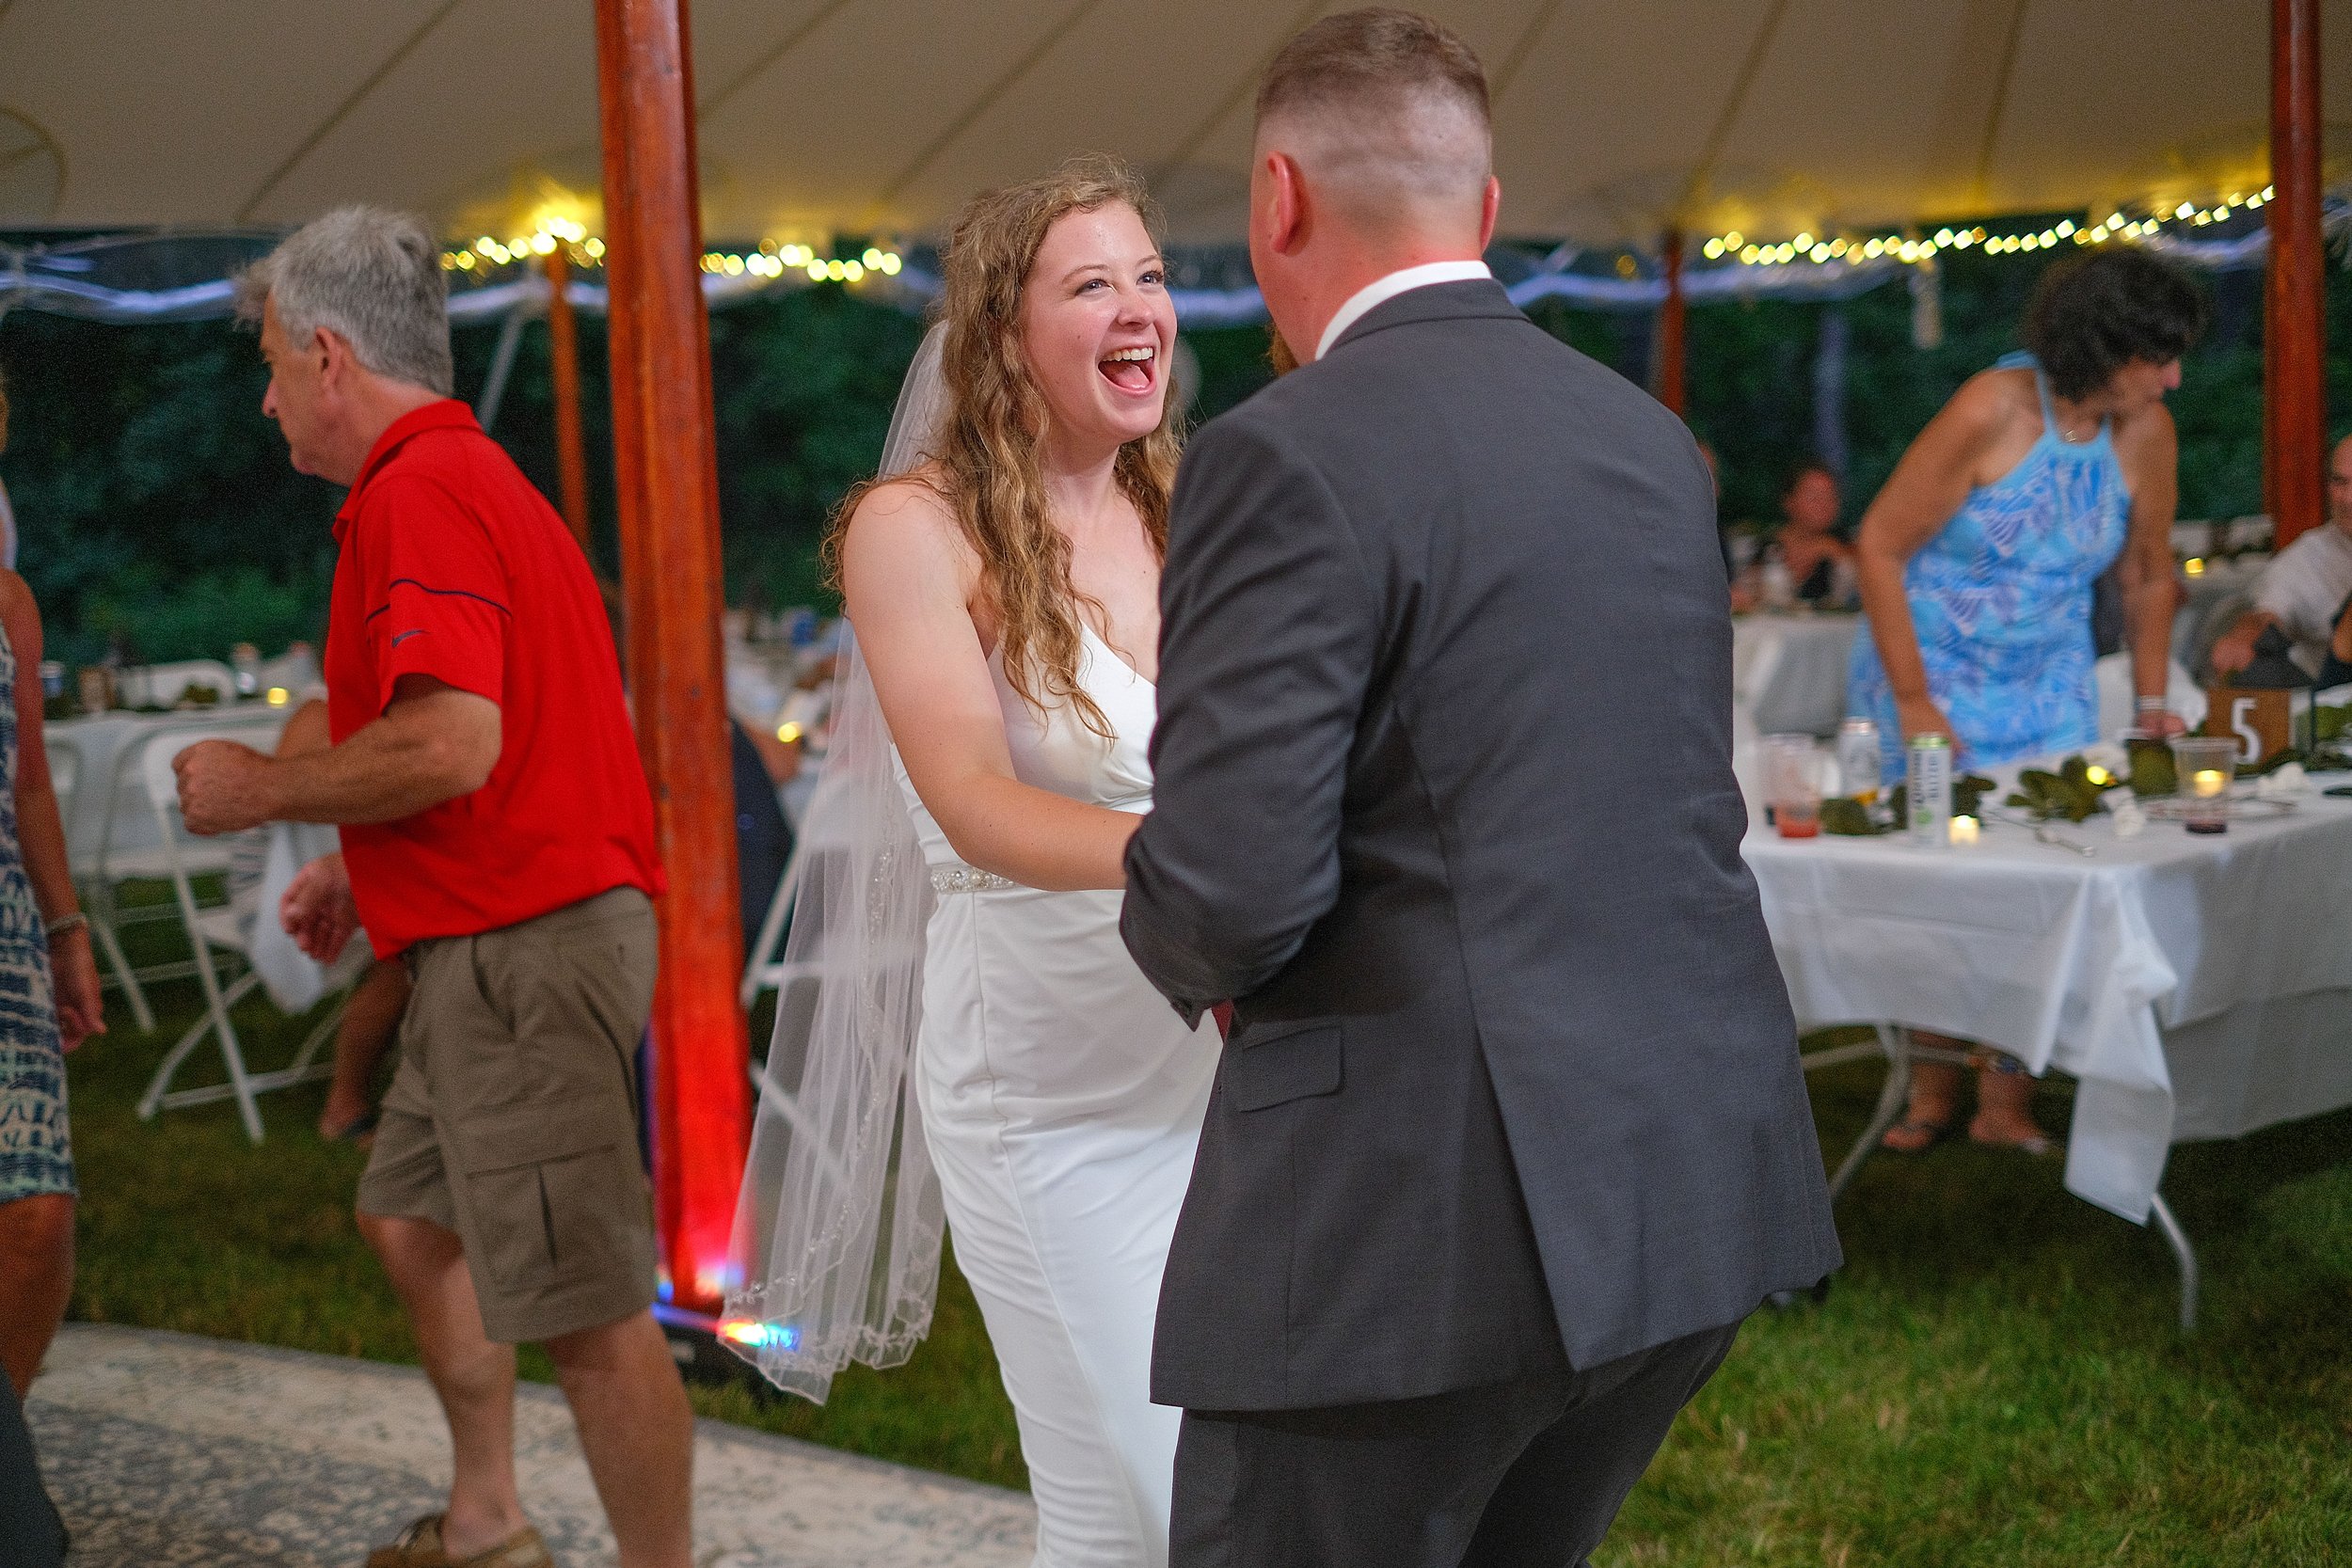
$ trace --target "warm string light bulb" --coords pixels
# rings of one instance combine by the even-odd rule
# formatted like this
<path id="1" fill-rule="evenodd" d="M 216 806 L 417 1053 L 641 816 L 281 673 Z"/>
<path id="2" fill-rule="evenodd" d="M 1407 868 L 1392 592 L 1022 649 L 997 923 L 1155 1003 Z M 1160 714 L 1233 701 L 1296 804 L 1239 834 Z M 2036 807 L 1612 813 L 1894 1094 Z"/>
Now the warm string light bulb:
<path id="1" fill-rule="evenodd" d="M 765 241 L 752 252 L 710 251 L 701 256 L 700 270 L 716 276 L 780 278 L 788 271 L 805 272 L 811 280 L 857 284 L 872 274 L 894 278 L 903 270 L 904 261 L 898 251 L 869 245 L 855 258 L 819 257 L 809 245 Z M 469 245 L 443 251 L 439 260 L 443 270 L 465 272 L 483 271 L 548 256 L 561 245 L 573 262 L 585 267 L 601 264 L 608 246 L 577 221 L 561 217 L 545 220 L 532 232 L 505 240 L 485 233 Z"/>
<path id="2" fill-rule="evenodd" d="M 2273 186 L 2251 192 L 2233 191 L 2206 208 L 2184 199 L 2136 219 L 2114 208 L 2103 219 L 2090 213 L 2079 220 L 2069 217 L 2040 229 L 1995 235 L 1980 226 L 1963 228 L 1939 227 L 1931 235 L 1905 234 L 1822 236 L 1806 230 L 1783 242 L 1756 242 L 1736 229 L 1706 238 L 1699 249 L 1708 261 L 1730 261 L 1749 267 L 1893 259 L 1906 264 L 1925 264 L 1945 250 L 1979 248 L 1995 256 L 2055 249 L 2063 244 L 2098 245 L 2114 239 L 2141 240 L 2158 233 L 2168 225 L 2212 227 L 2242 212 L 2253 212 L 2276 198 Z"/>
<path id="3" fill-rule="evenodd" d="M 764 243 L 759 251 L 748 255 L 717 251 L 706 253 L 700 263 L 704 272 L 733 277 L 746 274 L 770 278 L 781 277 L 787 271 L 803 271 L 812 282 L 833 281 L 855 284 L 873 274 L 894 277 L 903 269 L 903 258 L 897 252 L 868 245 L 858 258 L 821 258 L 807 245 Z"/>

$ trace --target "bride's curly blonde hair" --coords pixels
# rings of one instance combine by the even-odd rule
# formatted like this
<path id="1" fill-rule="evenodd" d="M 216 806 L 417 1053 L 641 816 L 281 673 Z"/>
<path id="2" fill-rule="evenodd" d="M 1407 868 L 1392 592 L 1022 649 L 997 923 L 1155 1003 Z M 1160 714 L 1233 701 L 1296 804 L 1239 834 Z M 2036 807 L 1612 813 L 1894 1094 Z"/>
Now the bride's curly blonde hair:
<path id="1" fill-rule="evenodd" d="M 844 497 L 826 541 L 827 564 L 837 584 L 841 539 L 860 500 L 880 483 L 925 483 L 954 509 L 965 538 L 981 562 L 983 586 L 1000 620 L 999 643 L 1007 680 L 1021 696 L 1041 710 L 1067 701 L 1089 729 L 1108 739 L 1111 726 L 1078 683 L 1082 643 L 1079 596 L 1071 581 L 1069 543 L 1051 517 L 1037 453 L 1049 412 L 1022 351 L 1022 294 L 1049 228 L 1065 214 L 1123 202 L 1136 213 L 1157 243 L 1163 238 L 1160 215 L 1139 173 L 1112 156 L 1082 154 L 1047 176 L 983 193 L 966 205 L 954 224 L 945 260 L 940 313 L 946 324 L 942 368 L 951 403 L 935 462 L 896 481 L 866 481 Z M 1115 480 L 1137 511 L 1156 556 L 1165 557 L 1168 504 L 1181 448 L 1181 411 L 1171 385 L 1160 425 L 1120 450 Z"/>

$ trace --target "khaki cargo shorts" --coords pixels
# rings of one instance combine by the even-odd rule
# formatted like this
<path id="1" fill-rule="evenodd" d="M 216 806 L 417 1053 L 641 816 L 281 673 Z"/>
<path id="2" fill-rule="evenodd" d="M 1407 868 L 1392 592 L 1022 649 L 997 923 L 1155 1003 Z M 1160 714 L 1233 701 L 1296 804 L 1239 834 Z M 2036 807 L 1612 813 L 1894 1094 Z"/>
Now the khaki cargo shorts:
<path id="1" fill-rule="evenodd" d="M 404 953 L 414 985 L 400 1028 L 401 1061 L 386 1098 L 373 1151 L 358 1189 L 357 1208 L 366 1214 L 426 1219 L 458 1235 L 489 1338 L 501 1343 L 538 1341 L 629 1317 L 655 1299 L 657 1258 L 651 1195 L 639 1149 L 635 1053 L 650 1012 L 657 961 L 655 915 L 648 898 L 635 888 L 618 888 L 529 921 L 472 936 L 421 941 Z"/>

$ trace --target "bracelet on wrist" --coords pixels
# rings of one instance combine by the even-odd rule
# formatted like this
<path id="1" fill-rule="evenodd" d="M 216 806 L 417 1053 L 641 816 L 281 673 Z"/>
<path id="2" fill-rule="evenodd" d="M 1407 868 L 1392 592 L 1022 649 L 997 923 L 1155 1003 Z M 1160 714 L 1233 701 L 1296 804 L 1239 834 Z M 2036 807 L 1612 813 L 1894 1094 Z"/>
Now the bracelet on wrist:
<path id="1" fill-rule="evenodd" d="M 78 928 L 86 928 L 89 922 L 87 914 L 78 911 L 45 922 L 47 940 L 53 942 L 61 936 Z"/>
<path id="2" fill-rule="evenodd" d="M 2136 700 L 2136 711 L 2143 714 L 2154 712 L 2169 712 L 2169 697 L 2163 696 L 2137 696 Z"/>

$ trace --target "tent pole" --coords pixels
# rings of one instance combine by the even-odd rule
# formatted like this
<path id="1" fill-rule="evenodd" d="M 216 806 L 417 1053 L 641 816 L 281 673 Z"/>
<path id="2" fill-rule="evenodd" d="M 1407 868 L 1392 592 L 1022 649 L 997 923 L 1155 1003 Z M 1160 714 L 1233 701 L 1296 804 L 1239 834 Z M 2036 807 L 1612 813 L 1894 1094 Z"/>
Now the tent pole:
<path id="1" fill-rule="evenodd" d="M 597 41 L 616 482 L 627 608 L 627 657 L 639 744 L 652 787 L 669 890 L 660 902 L 660 974 L 652 1024 L 651 1101 L 656 1196 L 668 1300 L 704 1312 L 718 1307 L 749 1128 L 746 1021 L 736 995 L 742 962 L 739 881 L 720 629 L 723 600 L 708 326 L 703 296 L 686 0 L 596 0 Z"/>
<path id="2" fill-rule="evenodd" d="M 543 260 L 548 285 L 548 318 L 551 376 L 557 441 L 560 509 L 584 553 L 590 549 L 587 480 L 580 412 L 580 383 L 576 316 L 567 293 L 569 263 L 561 241 Z"/>
<path id="3" fill-rule="evenodd" d="M 1842 303 L 1833 302 L 1821 308 L 1812 377 L 1814 397 L 1813 439 L 1816 456 L 1828 467 L 1842 487 L 1847 481 L 1849 448 L 1846 426 L 1846 386 L 1850 339 L 1849 324 Z"/>
<path id="4" fill-rule="evenodd" d="M 526 307 L 518 301 L 503 319 L 483 390 L 476 404 L 477 420 L 485 432 L 495 423 L 501 406 L 504 393 L 518 351 L 520 335 L 526 321 Z"/>
<path id="5" fill-rule="evenodd" d="M 2271 0 L 2272 91 L 2270 150 L 2273 196 L 2265 213 L 2270 241 L 2265 314 L 2265 499 L 2279 548 L 2325 519 L 2322 476 L 2327 416 L 2324 360 L 2324 257 L 2321 224 L 2321 82 L 2318 0 Z"/>
<path id="6" fill-rule="evenodd" d="M 1654 391 L 1660 402 L 1678 416 L 1685 414 L 1685 357 L 1686 301 L 1683 283 L 1684 237 L 1678 226 L 1667 228 L 1661 238 L 1661 251 L 1666 287 L 1656 340 L 1657 361 L 1653 371 Z"/>

